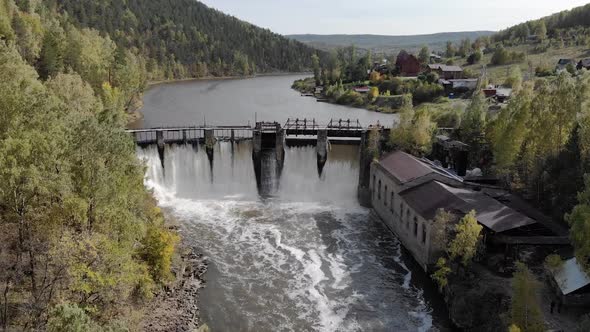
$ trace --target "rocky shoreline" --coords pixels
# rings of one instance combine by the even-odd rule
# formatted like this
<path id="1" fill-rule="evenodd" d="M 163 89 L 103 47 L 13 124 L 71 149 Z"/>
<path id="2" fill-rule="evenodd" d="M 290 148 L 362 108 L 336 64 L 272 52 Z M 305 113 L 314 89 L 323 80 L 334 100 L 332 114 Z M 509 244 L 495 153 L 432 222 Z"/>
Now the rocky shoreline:
<path id="1" fill-rule="evenodd" d="M 177 277 L 175 282 L 162 289 L 156 296 L 146 310 L 145 318 L 140 327 L 141 331 L 151 332 L 186 331 L 196 331 L 202 324 L 200 317 L 200 312 L 198 298 L 198 294 L 201 288 L 205 287 L 204 275 L 207 270 L 207 262 L 206 258 L 194 248 L 186 245 L 180 248 L 180 256 L 179 263 L 175 264 L 174 272 Z"/>

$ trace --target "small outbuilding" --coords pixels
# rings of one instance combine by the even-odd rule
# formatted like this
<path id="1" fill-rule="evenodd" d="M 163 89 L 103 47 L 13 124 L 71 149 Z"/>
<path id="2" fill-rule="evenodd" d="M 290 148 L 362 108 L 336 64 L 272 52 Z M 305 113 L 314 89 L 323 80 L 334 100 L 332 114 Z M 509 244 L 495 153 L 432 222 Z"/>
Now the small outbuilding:
<path id="1" fill-rule="evenodd" d="M 568 305 L 586 305 L 590 304 L 590 278 L 581 265 L 578 263 L 576 258 L 574 257 L 563 262 L 562 266 L 552 273 L 552 282 L 555 287 L 557 295 L 563 304 Z"/>

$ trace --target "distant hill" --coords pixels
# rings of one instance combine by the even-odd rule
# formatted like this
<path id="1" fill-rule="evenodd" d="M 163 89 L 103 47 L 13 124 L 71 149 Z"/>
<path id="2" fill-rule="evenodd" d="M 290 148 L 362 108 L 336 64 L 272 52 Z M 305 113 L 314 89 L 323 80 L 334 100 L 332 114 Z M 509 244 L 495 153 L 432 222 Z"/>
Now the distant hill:
<path id="1" fill-rule="evenodd" d="M 467 32 L 449 32 L 420 35 L 390 36 L 384 35 L 317 35 L 313 34 L 293 35 L 288 35 L 288 37 L 315 47 L 325 50 L 354 45 L 362 49 L 371 50 L 375 52 L 395 53 L 402 49 L 406 49 L 411 51 L 421 48 L 424 44 L 433 50 L 441 50 L 445 47 L 447 40 L 456 43 L 466 38 L 473 40 L 479 37 L 492 35 L 496 32 L 490 31 L 469 31 Z"/>
<path id="2" fill-rule="evenodd" d="M 311 56 L 317 51 L 306 45 L 225 14 L 194 0 L 127 0 L 123 1 L 103 0 L 43 0 L 50 6 L 56 7 L 59 12 L 66 13 L 69 21 L 82 28 L 93 28 L 110 36 L 120 47 L 138 50 L 142 56 L 156 62 L 158 67 L 175 72 L 175 76 L 204 76 L 211 74 L 218 76 L 248 74 L 252 72 L 299 71 L 311 68 Z"/>

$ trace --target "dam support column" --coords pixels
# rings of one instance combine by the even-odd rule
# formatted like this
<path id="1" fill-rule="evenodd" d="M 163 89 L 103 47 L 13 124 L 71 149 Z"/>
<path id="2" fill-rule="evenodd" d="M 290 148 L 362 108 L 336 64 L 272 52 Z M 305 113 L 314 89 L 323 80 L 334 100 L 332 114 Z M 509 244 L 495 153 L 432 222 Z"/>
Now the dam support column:
<path id="1" fill-rule="evenodd" d="M 182 131 L 183 143 L 185 146 L 188 142 L 187 136 L 187 132 L 188 131 L 184 130 Z"/>
<path id="2" fill-rule="evenodd" d="M 321 177 L 325 164 L 327 160 L 328 140 L 328 134 L 327 129 L 318 130 L 317 137 L 316 151 L 317 159 L 317 163 L 318 175 Z"/>
<path id="3" fill-rule="evenodd" d="M 258 192 L 261 193 L 262 191 L 262 130 L 254 130 L 252 135 L 252 149 L 253 147 L 252 156 Z"/>
<path id="4" fill-rule="evenodd" d="M 211 181 L 213 181 L 213 172 L 214 152 L 214 148 L 216 141 L 216 139 L 214 135 L 214 130 L 212 129 L 205 129 L 204 131 L 205 143 L 206 153 L 208 157 L 210 165 L 211 175 Z"/>
<path id="5" fill-rule="evenodd" d="M 371 165 L 375 157 L 379 155 L 381 149 L 380 146 L 380 139 L 381 133 L 375 129 L 373 130 L 363 131 L 361 138 L 359 164 L 359 179 L 357 191 L 358 202 L 364 207 L 372 207 L 371 196 L 371 192 L 370 173 Z"/>
<path id="6" fill-rule="evenodd" d="M 285 141 L 285 130 L 278 126 L 276 134 L 276 166 L 277 184 L 280 180 L 284 164 L 285 151 L 284 147 Z"/>
<path id="7" fill-rule="evenodd" d="M 156 140 L 159 158 L 161 163 L 162 169 L 164 169 L 164 155 L 165 147 L 164 132 L 160 130 L 156 130 Z"/>

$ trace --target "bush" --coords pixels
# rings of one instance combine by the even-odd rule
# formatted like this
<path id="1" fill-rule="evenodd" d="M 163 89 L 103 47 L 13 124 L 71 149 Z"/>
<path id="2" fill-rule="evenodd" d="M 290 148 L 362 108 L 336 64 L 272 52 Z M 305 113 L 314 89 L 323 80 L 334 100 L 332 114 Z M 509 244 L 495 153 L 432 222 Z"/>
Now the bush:
<path id="1" fill-rule="evenodd" d="M 550 66 L 545 63 L 541 64 L 535 68 L 535 75 L 538 77 L 546 77 L 554 75 L 554 70 Z"/>
<path id="2" fill-rule="evenodd" d="M 148 226 L 147 234 L 143 240 L 143 246 L 141 250 L 141 256 L 146 261 L 149 266 L 149 271 L 154 281 L 161 283 L 165 283 L 172 280 L 171 265 L 175 247 L 179 240 L 179 236 L 176 234 L 164 228 L 163 225 L 155 225 L 153 224 Z"/>
<path id="3" fill-rule="evenodd" d="M 564 263 L 560 256 L 555 254 L 554 254 L 547 256 L 544 263 L 545 268 L 553 273 L 560 268 L 563 264 Z"/>
<path id="4" fill-rule="evenodd" d="M 468 63 L 472 65 L 473 64 L 480 62 L 483 56 L 482 52 L 478 50 L 470 55 L 467 60 Z"/>
<path id="5" fill-rule="evenodd" d="M 491 61 L 491 65 L 503 65 L 513 63 L 523 62 L 525 58 L 525 54 L 521 52 L 511 52 L 507 51 L 504 47 L 500 46 L 494 51 Z"/>
<path id="6" fill-rule="evenodd" d="M 60 304 L 51 311 L 47 324 L 47 332 L 84 332 L 91 331 L 98 332 L 99 328 L 86 313 L 83 309 L 74 304 Z"/>
<path id="7" fill-rule="evenodd" d="M 437 84 L 427 83 L 420 83 L 416 88 L 413 93 L 413 98 L 414 104 L 417 104 L 427 102 L 431 102 L 444 94 L 444 89 L 441 85 Z"/>
<path id="8" fill-rule="evenodd" d="M 352 90 L 347 90 L 343 95 L 338 98 L 336 102 L 339 104 L 346 105 L 361 106 L 365 104 L 365 100 L 361 94 L 356 92 Z"/>

